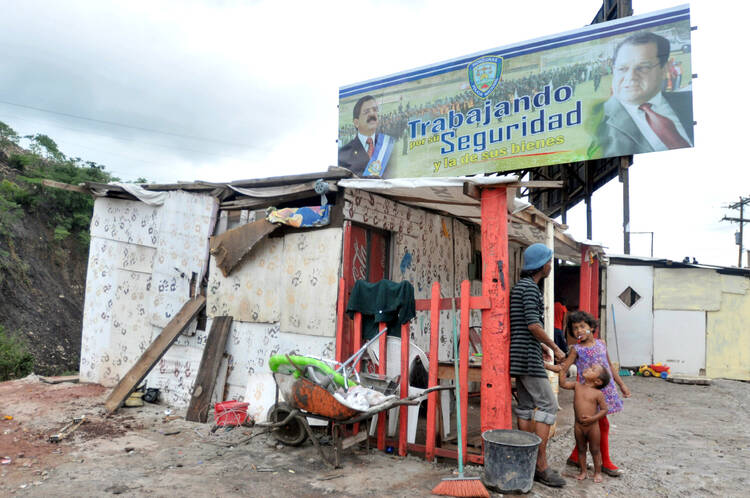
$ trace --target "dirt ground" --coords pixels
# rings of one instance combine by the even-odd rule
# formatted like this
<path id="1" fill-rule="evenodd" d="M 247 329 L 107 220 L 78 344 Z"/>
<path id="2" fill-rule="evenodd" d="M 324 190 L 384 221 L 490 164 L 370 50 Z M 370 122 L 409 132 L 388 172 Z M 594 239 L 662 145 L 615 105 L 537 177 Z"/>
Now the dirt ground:
<path id="1" fill-rule="evenodd" d="M 95 497 L 119 494 L 126 496 L 261 496 L 308 497 L 325 495 L 342 496 L 429 496 L 432 488 L 455 470 L 455 462 L 426 463 L 418 454 L 400 458 L 365 448 L 344 451 L 343 468 L 331 471 L 320 460 L 310 441 L 298 448 L 282 446 L 258 427 L 210 433 L 210 425 L 190 423 L 181 419 L 165 420 L 165 406 L 147 404 L 141 408 L 121 409 L 112 417 L 104 418 L 101 406 L 109 390 L 93 384 L 45 384 L 34 377 L 0 384 L 0 457 L 7 456 L 12 462 L 0 466 L 0 496 L 58 496 Z M 627 471 L 624 476 L 596 484 L 590 479 L 580 482 L 568 477 L 566 488 L 557 491 L 535 483 L 530 496 L 745 496 L 750 482 L 746 468 L 750 458 L 750 431 L 747 427 L 750 411 L 750 383 L 715 380 L 711 386 L 679 385 L 656 379 L 629 377 L 624 379 L 634 393 L 623 413 L 611 418 L 613 460 Z M 571 392 L 562 392 L 558 430 L 550 445 L 550 464 L 569 477 L 576 470 L 564 464 L 573 443 Z M 89 418 L 70 438 L 56 444 L 46 440 L 74 417 L 82 415 Z M 481 467 L 470 467 L 468 472 L 481 473 Z M 172 415 L 185 415 L 177 410 Z"/>

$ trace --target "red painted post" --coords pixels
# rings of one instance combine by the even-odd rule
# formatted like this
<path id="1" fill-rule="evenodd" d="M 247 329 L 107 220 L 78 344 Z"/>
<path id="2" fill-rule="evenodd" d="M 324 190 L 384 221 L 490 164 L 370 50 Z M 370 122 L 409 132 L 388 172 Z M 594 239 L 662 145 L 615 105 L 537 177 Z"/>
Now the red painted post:
<path id="1" fill-rule="evenodd" d="M 483 296 L 490 299 L 490 308 L 482 311 L 482 344 L 483 352 L 481 398 L 481 430 L 504 429 L 511 429 L 511 395 L 509 371 L 509 286 L 507 192 L 505 187 L 481 190 L 481 239 L 483 267 L 482 272 L 482 286 Z"/>
<path id="2" fill-rule="evenodd" d="M 342 256 L 342 278 L 344 281 L 342 298 L 341 300 L 345 311 L 347 302 L 343 302 L 348 299 L 349 293 L 354 284 L 354 279 L 352 275 L 353 259 L 353 248 L 352 227 L 351 222 L 347 220 L 344 225 Z M 337 337 L 337 343 L 336 347 L 337 353 L 337 361 L 342 362 L 353 354 L 352 347 L 352 326 L 351 321 L 346 320 L 339 325 L 342 327 L 341 340 Z"/>
<path id="3" fill-rule="evenodd" d="M 440 286 L 439 282 L 434 282 L 432 286 L 430 309 L 430 334 L 428 387 L 433 387 L 438 385 L 439 352 Z M 428 402 L 425 451 L 425 457 L 427 461 L 433 461 L 435 456 L 436 424 L 436 417 L 437 403 L 439 392 L 431 392 L 428 396 Z"/>
<path id="4" fill-rule="evenodd" d="M 598 321 L 599 317 L 599 259 L 598 254 L 593 257 L 593 260 L 591 270 L 590 304 L 590 312 Z"/>
<path id="5" fill-rule="evenodd" d="M 378 373 L 383 376 L 386 376 L 387 348 L 387 332 L 379 337 L 379 358 Z M 387 411 L 381 411 L 378 416 L 377 435 L 377 446 L 379 450 L 383 451 L 385 448 L 386 424 L 386 415 Z M 378 323 L 378 331 L 384 329 L 382 328 L 388 326 L 384 323 Z"/>
<path id="6" fill-rule="evenodd" d="M 590 305 L 591 307 L 591 266 L 589 260 L 589 247 L 583 243 L 581 246 L 581 260 L 579 284 L 579 310 L 591 313 Z"/>
<path id="7" fill-rule="evenodd" d="M 362 316 L 361 312 L 355 312 L 354 318 L 353 333 L 353 347 L 355 352 L 361 348 L 362 332 Z M 359 423 L 354 424 L 353 433 L 355 434 L 359 434 Z M 358 360 L 355 365 L 351 367 L 359 372 L 360 366 L 360 361 Z"/>
<path id="8" fill-rule="evenodd" d="M 462 443 L 460 450 L 465 460 L 467 454 L 468 414 L 468 380 L 469 358 L 469 332 L 470 310 L 469 306 L 471 294 L 470 283 L 467 279 L 461 283 L 460 294 L 460 328 L 459 351 L 459 390 L 461 399 Z"/>
<path id="9" fill-rule="evenodd" d="M 343 346 L 343 335 L 345 316 L 345 306 L 344 302 L 345 296 L 345 279 L 340 277 L 339 282 L 337 305 L 336 341 L 335 348 L 336 346 L 336 355 L 335 357 L 336 361 L 340 363 L 344 361 Z"/>
<path id="10" fill-rule="evenodd" d="M 401 366 L 400 391 L 402 399 L 409 396 L 409 360 L 410 332 L 409 323 L 402 324 L 401 331 Z M 408 409 L 407 405 L 401 405 L 399 413 L 399 456 L 406 456 L 407 450 Z"/>
<path id="11" fill-rule="evenodd" d="M 354 325 L 353 340 L 352 340 L 354 352 L 358 351 L 362 347 L 361 343 L 362 339 L 362 316 L 361 312 L 355 312 L 354 321 Z M 355 365 L 351 366 L 357 371 L 360 372 L 360 361 L 358 360 Z"/>

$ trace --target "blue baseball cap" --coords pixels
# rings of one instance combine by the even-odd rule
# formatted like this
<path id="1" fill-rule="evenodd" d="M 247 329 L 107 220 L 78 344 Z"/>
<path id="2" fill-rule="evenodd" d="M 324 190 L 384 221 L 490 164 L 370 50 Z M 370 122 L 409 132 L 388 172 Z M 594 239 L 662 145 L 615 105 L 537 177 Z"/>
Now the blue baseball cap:
<path id="1" fill-rule="evenodd" d="M 536 270 L 540 268 L 550 261 L 554 252 L 545 245 L 541 243 L 534 243 L 525 249 L 523 256 L 524 261 L 522 269 L 523 271 L 532 270 Z"/>

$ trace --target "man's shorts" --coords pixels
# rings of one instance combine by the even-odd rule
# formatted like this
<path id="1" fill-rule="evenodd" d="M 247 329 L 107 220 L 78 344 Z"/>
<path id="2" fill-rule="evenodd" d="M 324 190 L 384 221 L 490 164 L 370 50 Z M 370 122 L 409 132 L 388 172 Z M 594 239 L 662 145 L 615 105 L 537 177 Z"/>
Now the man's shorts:
<path id="1" fill-rule="evenodd" d="M 551 426 L 555 421 L 558 408 L 552 388 L 549 379 L 545 377 L 520 376 L 516 378 L 516 385 L 518 401 L 518 406 L 513 410 L 518 418 L 524 420 L 534 420 Z"/>

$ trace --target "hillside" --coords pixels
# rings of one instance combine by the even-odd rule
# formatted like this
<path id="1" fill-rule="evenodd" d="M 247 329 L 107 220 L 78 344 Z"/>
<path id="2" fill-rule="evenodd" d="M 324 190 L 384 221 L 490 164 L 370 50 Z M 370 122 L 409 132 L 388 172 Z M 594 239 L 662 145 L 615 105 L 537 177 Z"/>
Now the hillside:
<path id="1" fill-rule="evenodd" d="M 108 182 L 109 176 L 99 165 L 66 158 L 51 139 L 43 135 L 25 137 L 30 144 L 30 151 L 16 145 L 23 140 L 0 121 L 0 302 L 0 325 L 5 333 L 22 337 L 34 358 L 34 373 L 48 375 L 78 370 L 81 340 L 82 314 L 88 253 L 88 229 L 94 200 L 88 195 L 43 187 L 41 181 L 45 178 L 72 184 L 87 180 Z"/>

